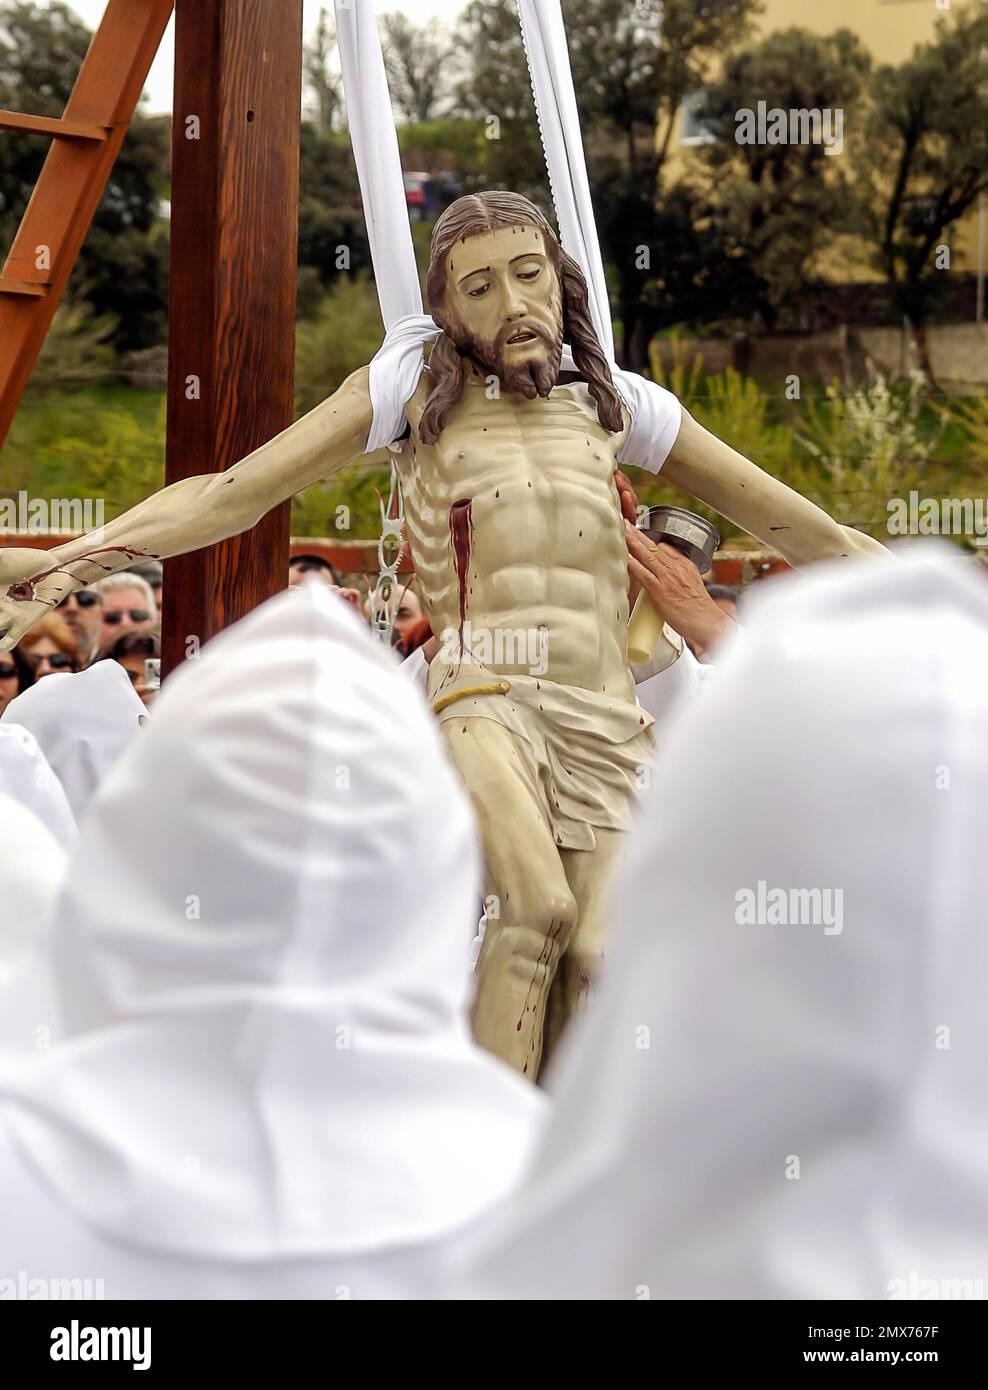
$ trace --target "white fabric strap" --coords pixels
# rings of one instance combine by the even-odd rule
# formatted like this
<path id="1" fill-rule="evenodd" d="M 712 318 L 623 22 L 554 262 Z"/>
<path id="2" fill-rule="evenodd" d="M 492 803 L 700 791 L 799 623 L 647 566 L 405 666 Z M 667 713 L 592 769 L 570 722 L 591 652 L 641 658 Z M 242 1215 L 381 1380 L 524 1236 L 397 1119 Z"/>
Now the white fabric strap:
<path id="1" fill-rule="evenodd" d="M 588 283 L 590 315 L 609 363 L 614 361 L 614 343 L 607 289 L 590 194 L 590 190 L 565 31 L 559 0 L 517 0 L 519 16 L 562 246 L 577 261 Z"/>
<path id="2" fill-rule="evenodd" d="M 403 185 L 398 143 L 373 0 L 336 0 L 336 22 L 349 128 L 356 165 L 381 312 L 387 331 L 402 317 L 424 312 Z"/>
<path id="3" fill-rule="evenodd" d="M 373 0 L 335 0 L 337 31 L 349 130 L 358 176 L 376 286 L 386 333 L 385 343 L 370 364 L 369 389 L 374 414 L 366 446 L 367 453 L 390 444 L 405 431 L 404 406 L 414 392 L 424 366 L 423 346 L 438 335 L 439 329 L 424 312 L 406 203 L 397 136 Z"/>

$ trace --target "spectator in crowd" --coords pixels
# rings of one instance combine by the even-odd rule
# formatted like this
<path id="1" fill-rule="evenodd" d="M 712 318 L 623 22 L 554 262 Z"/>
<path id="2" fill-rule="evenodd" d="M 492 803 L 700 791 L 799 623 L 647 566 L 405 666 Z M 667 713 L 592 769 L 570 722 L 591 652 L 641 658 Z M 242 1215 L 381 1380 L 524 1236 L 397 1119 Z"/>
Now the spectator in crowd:
<path id="1" fill-rule="evenodd" d="M 341 578 L 333 565 L 323 557 L 316 554 L 300 554 L 290 557 L 288 585 L 291 588 L 303 583 L 311 575 L 336 592 L 359 612 L 361 608 L 360 592 L 355 588 L 344 586 Z"/>
<path id="2" fill-rule="evenodd" d="M 841 561 L 754 598 L 744 637 L 726 656 L 708 693 L 679 722 L 633 832 L 626 874 L 616 893 L 617 934 L 599 996 L 549 1087 L 556 1101 L 542 1145 L 510 1206 L 492 1213 L 487 1238 L 472 1257 L 469 1293 L 502 1298 L 772 1298 L 874 1300 L 917 1296 L 910 1281 L 934 1288 L 983 1278 L 988 1262 L 984 1162 L 984 982 L 988 975 L 981 864 L 988 782 L 988 584 L 965 562 L 925 552 L 885 565 Z M 725 766 L 744 800 L 716 793 Z"/>
<path id="3" fill-rule="evenodd" d="M 39 621 L 22 639 L 18 647 L 33 672 L 36 681 L 57 673 L 76 672 L 81 669 L 82 662 L 74 634 L 66 621 L 56 612 L 51 612 Z"/>
<path id="4" fill-rule="evenodd" d="M 38 682 L 9 703 L 0 718 L 2 725 L 18 724 L 32 733 L 64 789 L 77 820 L 100 783 L 147 718 L 145 707 L 134 691 L 129 678 L 116 662 L 106 660 L 75 674 L 59 674 Z"/>
<path id="5" fill-rule="evenodd" d="M 298 554 L 291 557 L 289 563 L 288 587 L 292 587 L 304 582 L 308 575 L 313 575 L 329 587 L 337 589 L 342 588 L 342 581 L 334 566 L 324 557 L 314 554 Z"/>
<path id="6" fill-rule="evenodd" d="M 177 676 L 87 816 L 49 932 L 22 967 L 26 980 L 49 981 L 61 1030 L 43 1056 L 20 1047 L 0 1014 L 3 1047 L 24 1056 L 0 1073 L 0 1185 L 5 1209 L 0 1273 L 65 1267 L 99 1271 L 108 1298 L 324 1298 L 343 1289 L 350 1298 L 427 1297 L 439 1288 L 454 1245 L 514 1183 L 544 1115 L 544 1096 L 472 1042 L 468 1028 L 466 942 L 481 883 L 472 812 L 427 708 L 358 619 L 316 584 L 291 597 L 281 594 L 215 639 Z M 21 1034 L 52 1015 L 24 989 L 18 1013 Z M 73 682 L 116 669 L 103 661 Z"/>
<path id="7" fill-rule="evenodd" d="M 0 716 L 11 701 L 20 693 L 34 684 L 35 675 L 33 669 L 19 649 L 15 648 L 8 653 L 0 654 Z"/>
<path id="8" fill-rule="evenodd" d="M 96 582 L 92 587 L 101 596 L 103 608 L 103 622 L 99 640 L 100 645 L 119 632 L 124 627 L 141 631 L 149 631 L 159 619 L 152 590 L 146 579 L 131 571 L 120 571 Z"/>
<path id="9" fill-rule="evenodd" d="M 159 618 L 162 610 L 163 566 L 162 562 L 158 560 L 149 560 L 132 566 L 130 572 L 144 578 L 150 586 Z"/>
<path id="10" fill-rule="evenodd" d="M 73 591 L 58 603 L 56 611 L 64 620 L 74 635 L 82 666 L 90 660 L 99 640 L 103 625 L 103 597 L 90 586 Z"/>
<path id="11" fill-rule="evenodd" d="M 409 638 L 411 631 L 419 625 L 425 617 L 424 608 L 411 580 L 398 579 L 388 603 L 389 612 L 394 611 L 392 640 L 398 647 Z M 365 617 L 369 623 L 371 616 L 371 599 L 369 595 L 364 601 L 362 610 Z M 417 648 L 414 644 L 402 653 L 408 655 Z M 431 628 L 426 635 L 425 641 L 431 633 Z"/>
<path id="12" fill-rule="evenodd" d="M 739 592 L 736 587 L 719 583 L 711 582 L 705 585 L 708 595 L 727 616 L 736 622 L 738 618 Z"/>
<path id="13" fill-rule="evenodd" d="M 127 630 L 110 639 L 99 647 L 93 659 L 92 664 L 105 660 L 114 660 L 126 670 L 135 691 L 146 705 L 152 704 L 158 687 L 145 688 L 146 662 L 150 659 L 160 660 L 160 637 L 156 630 L 149 631 Z"/>
<path id="14" fill-rule="evenodd" d="M 425 647 L 433 637 L 431 626 L 427 617 L 424 616 L 407 627 L 404 634 L 399 637 L 395 644 L 395 649 L 402 658 L 406 658 L 419 649 Z"/>
<path id="15" fill-rule="evenodd" d="M 399 643 L 409 639 L 413 630 L 421 624 L 425 616 L 422 602 L 410 581 L 399 588 L 394 623 L 394 629 Z"/>

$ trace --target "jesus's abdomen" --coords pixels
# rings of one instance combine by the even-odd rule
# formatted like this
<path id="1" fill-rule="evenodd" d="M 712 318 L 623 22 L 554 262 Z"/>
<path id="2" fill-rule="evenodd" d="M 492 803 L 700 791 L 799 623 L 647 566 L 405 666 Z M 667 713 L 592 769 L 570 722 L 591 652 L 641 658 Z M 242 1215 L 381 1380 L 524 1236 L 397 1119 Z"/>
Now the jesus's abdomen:
<path id="1" fill-rule="evenodd" d="M 447 658 L 458 650 L 460 640 L 483 664 L 502 674 L 527 670 L 562 683 L 634 699 L 626 662 L 627 564 L 610 437 L 567 388 L 557 388 L 548 400 L 488 400 L 481 388 L 468 388 L 434 447 L 425 447 L 414 438 L 407 444 L 401 468 L 409 542 L 433 629 Z"/>

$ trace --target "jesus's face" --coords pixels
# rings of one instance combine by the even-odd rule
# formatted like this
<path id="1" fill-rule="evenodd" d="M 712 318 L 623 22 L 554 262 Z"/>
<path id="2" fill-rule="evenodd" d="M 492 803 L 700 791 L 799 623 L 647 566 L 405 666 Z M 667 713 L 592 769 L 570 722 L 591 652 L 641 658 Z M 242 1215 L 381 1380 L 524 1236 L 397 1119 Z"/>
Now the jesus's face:
<path id="1" fill-rule="evenodd" d="M 546 253 L 541 230 L 530 226 L 505 227 L 457 242 L 446 258 L 446 288 L 440 311 L 459 350 L 498 378 L 503 389 L 531 397 L 548 394 L 557 379 L 562 343 L 562 312 L 560 286 L 554 266 Z"/>

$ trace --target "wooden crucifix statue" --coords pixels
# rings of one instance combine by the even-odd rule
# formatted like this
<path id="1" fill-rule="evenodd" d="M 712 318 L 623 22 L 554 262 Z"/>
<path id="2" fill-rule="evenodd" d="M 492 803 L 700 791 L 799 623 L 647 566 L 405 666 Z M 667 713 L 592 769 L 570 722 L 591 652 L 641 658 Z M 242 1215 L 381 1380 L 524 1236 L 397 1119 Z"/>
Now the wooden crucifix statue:
<path id="1" fill-rule="evenodd" d="M 478 969 L 473 1021 L 477 1040 L 532 1079 L 592 980 L 606 943 L 606 878 L 628 824 L 629 805 L 649 753 L 649 719 L 637 704 L 627 658 L 628 585 L 625 531 L 614 471 L 633 432 L 638 458 L 796 563 L 884 549 L 869 538 L 843 526 L 698 425 L 672 395 L 651 383 L 651 406 L 631 413 L 613 375 L 588 313 L 586 281 L 537 208 L 519 194 L 491 192 L 459 198 L 434 226 L 428 279 L 429 307 L 441 333 L 404 406 L 405 437 L 395 446 L 412 556 L 427 613 L 443 655 L 430 666 L 429 693 L 451 757 L 470 792 L 481 828 L 491 911 Z M 47 552 L 0 549 L 0 651 L 7 650 L 65 594 L 145 557 L 167 557 L 219 542 L 256 524 L 269 509 L 363 454 L 374 414 L 373 381 L 367 367 L 352 374 L 330 398 L 229 470 L 175 482 L 106 526 L 100 538 L 84 537 Z M 568 384 L 558 382 L 564 340 L 576 370 Z"/>

